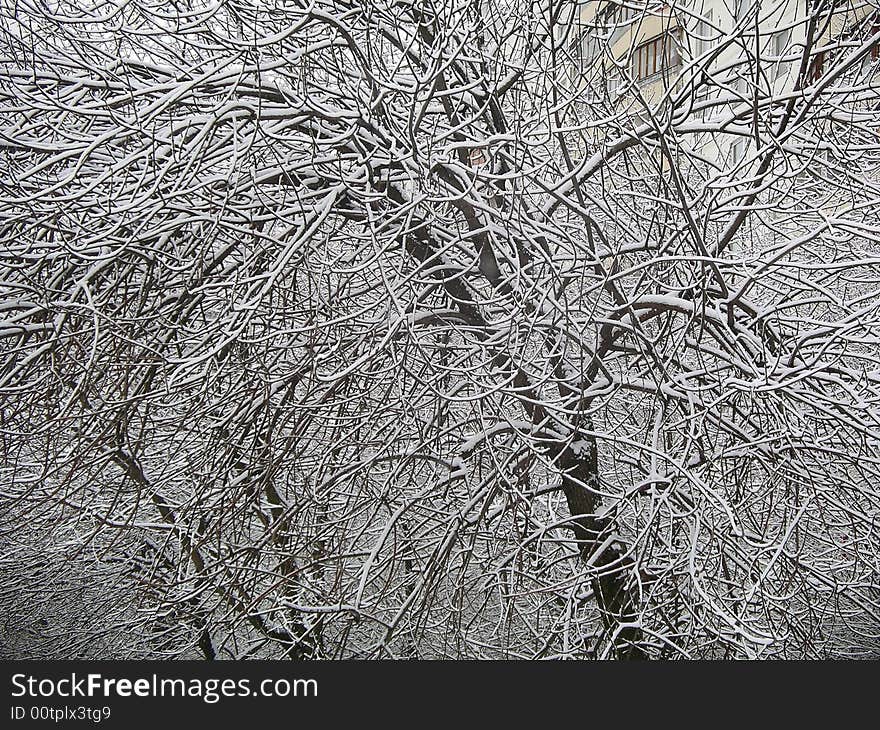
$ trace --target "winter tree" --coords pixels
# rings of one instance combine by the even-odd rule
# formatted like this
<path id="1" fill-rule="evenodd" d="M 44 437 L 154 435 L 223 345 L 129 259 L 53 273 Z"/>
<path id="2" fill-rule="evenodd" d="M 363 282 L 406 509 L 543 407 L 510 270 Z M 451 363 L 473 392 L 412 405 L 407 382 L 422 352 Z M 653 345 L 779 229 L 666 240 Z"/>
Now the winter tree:
<path id="1" fill-rule="evenodd" d="M 878 14 L 868 2 L 489 2 L 485 0 L 2 0 L 0 331 L 0 565 L 5 655 L 245 658 L 675 658 L 876 656 L 880 646 L 880 100 Z"/>

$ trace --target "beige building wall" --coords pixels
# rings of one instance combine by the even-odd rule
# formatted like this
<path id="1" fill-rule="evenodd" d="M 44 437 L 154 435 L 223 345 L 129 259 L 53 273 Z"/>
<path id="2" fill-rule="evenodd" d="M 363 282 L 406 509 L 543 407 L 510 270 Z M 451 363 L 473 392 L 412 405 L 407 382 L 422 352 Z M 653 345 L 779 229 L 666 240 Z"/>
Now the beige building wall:
<path id="1" fill-rule="evenodd" d="M 572 84 L 586 98 L 607 98 L 617 112 L 632 117 L 635 123 L 672 102 L 692 104 L 689 121 L 697 123 L 728 115 L 739 104 L 747 104 L 757 94 L 784 94 L 794 91 L 809 26 L 808 3 L 803 0 L 686 0 L 670 3 L 635 0 L 591 0 L 572 3 L 570 26 L 564 32 L 573 63 Z M 853 49 L 833 50 L 848 32 L 871 33 L 878 27 L 867 18 L 877 17 L 877 5 L 861 0 L 828 0 L 828 15 L 817 24 L 809 77 L 819 78 L 832 53 Z M 740 136 L 732 126 L 725 135 L 705 135 L 697 144 L 701 153 L 710 157 L 740 159 L 748 154 L 749 136 L 745 128 Z"/>

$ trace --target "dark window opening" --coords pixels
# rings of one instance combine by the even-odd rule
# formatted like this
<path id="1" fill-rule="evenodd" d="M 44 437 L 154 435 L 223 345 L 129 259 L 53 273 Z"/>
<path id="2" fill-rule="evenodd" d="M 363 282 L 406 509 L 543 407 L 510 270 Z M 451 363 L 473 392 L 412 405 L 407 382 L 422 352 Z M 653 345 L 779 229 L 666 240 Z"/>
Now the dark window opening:
<path id="1" fill-rule="evenodd" d="M 633 74 L 636 79 L 644 79 L 676 66 L 680 63 L 679 53 L 673 33 L 663 33 L 637 47 L 633 55 L 632 66 Z"/>

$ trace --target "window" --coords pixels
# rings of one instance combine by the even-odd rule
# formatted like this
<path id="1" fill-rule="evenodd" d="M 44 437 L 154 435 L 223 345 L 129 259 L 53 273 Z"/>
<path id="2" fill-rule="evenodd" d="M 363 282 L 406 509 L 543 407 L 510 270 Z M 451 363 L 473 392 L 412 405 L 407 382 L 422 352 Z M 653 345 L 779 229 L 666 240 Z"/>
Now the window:
<path id="1" fill-rule="evenodd" d="M 572 64 L 572 70 L 574 74 L 581 73 L 590 68 L 600 54 L 601 47 L 593 29 L 586 27 L 574 25 L 571 30 L 571 36 L 568 41 L 568 51 Z"/>
<path id="2" fill-rule="evenodd" d="M 781 59 L 787 54 L 790 45 L 791 35 L 791 29 L 785 29 L 774 34 L 773 39 L 773 55 L 777 58 L 776 69 L 776 77 L 780 76 L 784 73 L 786 66 L 786 62 Z"/>
<path id="3" fill-rule="evenodd" d="M 640 45 L 636 50 L 633 56 L 632 67 L 633 74 L 636 79 L 645 79 L 680 64 L 680 60 L 675 40 L 675 36 L 671 33 L 663 33 Z"/>
<path id="4" fill-rule="evenodd" d="M 743 19 L 749 12 L 751 10 L 752 4 L 751 0 L 735 0 L 734 5 L 734 18 L 738 21 Z"/>
<path id="5" fill-rule="evenodd" d="M 773 45 L 774 55 L 778 57 L 786 54 L 790 43 L 791 33 L 791 29 L 785 29 L 774 34 L 773 39 Z"/>
<path id="6" fill-rule="evenodd" d="M 695 56 L 699 56 L 705 53 L 712 47 L 714 37 L 713 22 L 713 10 L 708 10 L 703 18 L 697 21 L 694 29 L 695 35 L 693 47 Z"/>
<path id="7" fill-rule="evenodd" d="M 602 13 L 603 18 L 602 23 L 608 26 L 618 26 L 632 20 L 641 14 L 639 10 L 630 2 L 628 6 L 621 3 L 611 3 Z"/>
<path id="8" fill-rule="evenodd" d="M 587 29 L 583 35 L 582 51 L 583 61 L 588 65 L 592 64 L 600 55 L 601 47 L 596 36 L 594 31 Z"/>
<path id="9" fill-rule="evenodd" d="M 704 55 L 712 48 L 715 32 L 713 28 L 713 10 L 708 10 L 702 19 L 698 20 L 695 25 L 692 45 L 694 57 L 698 57 Z M 703 70 L 694 79 L 696 92 L 695 101 L 698 105 L 708 101 L 712 85 L 711 76 L 704 71 L 709 65 L 703 60 L 702 65 Z M 712 113 L 712 108 L 708 106 L 699 113 L 700 118 L 704 119 Z"/>
<path id="10" fill-rule="evenodd" d="M 738 164 L 744 159 L 747 146 L 747 142 L 743 140 L 739 140 L 733 144 L 731 150 L 733 164 Z"/>
<path id="11" fill-rule="evenodd" d="M 575 63 L 578 69 L 583 70 L 585 63 L 585 44 L 584 40 L 580 34 L 580 30 L 576 28 L 572 32 L 572 37 L 569 42 L 569 53 L 572 59 Z"/>
<path id="12" fill-rule="evenodd" d="M 613 99 L 616 98 L 621 87 L 621 80 L 616 71 L 616 70 L 608 74 L 606 78 L 607 87 L 609 96 Z"/>

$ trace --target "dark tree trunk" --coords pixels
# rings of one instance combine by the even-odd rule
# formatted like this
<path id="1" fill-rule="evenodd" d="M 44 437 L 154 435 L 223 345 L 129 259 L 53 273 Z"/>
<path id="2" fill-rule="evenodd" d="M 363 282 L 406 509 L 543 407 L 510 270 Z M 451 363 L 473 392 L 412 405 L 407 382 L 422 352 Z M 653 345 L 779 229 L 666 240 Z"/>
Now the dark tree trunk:
<path id="1" fill-rule="evenodd" d="M 595 437 L 579 435 L 588 445 L 586 452 L 575 453 L 569 446 L 562 452 L 558 462 L 562 472 L 562 487 L 573 522 L 572 527 L 578 542 L 581 557 L 598 572 L 593 581 L 595 597 L 607 629 L 611 632 L 616 624 L 636 622 L 638 601 L 628 583 L 633 567 L 633 559 L 624 557 L 624 550 L 619 541 L 613 540 L 596 556 L 596 552 L 613 533 L 614 526 L 611 521 L 594 514 L 602 502 L 599 490 L 598 452 Z M 624 626 L 617 635 L 614 650 L 617 658 L 629 660 L 643 660 L 648 658 L 642 642 L 642 630 L 633 626 Z"/>

